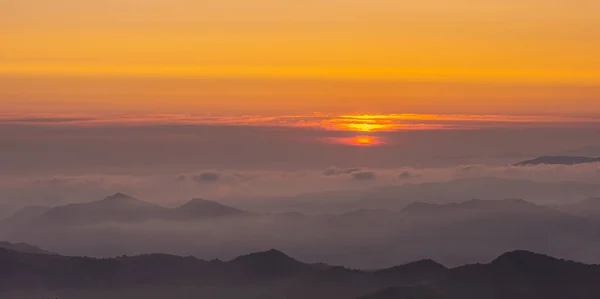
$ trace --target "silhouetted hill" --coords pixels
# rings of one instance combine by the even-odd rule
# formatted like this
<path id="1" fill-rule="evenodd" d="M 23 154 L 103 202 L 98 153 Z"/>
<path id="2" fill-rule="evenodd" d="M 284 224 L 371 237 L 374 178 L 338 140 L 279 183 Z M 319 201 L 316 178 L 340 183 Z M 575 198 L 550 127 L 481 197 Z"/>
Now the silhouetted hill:
<path id="1" fill-rule="evenodd" d="M 469 265 L 448 269 L 429 259 L 374 272 L 351 270 L 340 267 L 329 267 L 321 269 L 298 261 L 276 250 L 245 255 L 228 262 L 218 261 L 206 261 L 195 258 L 158 254 L 102 259 L 26 253 L 0 249 L 0 291 L 10 293 L 50 290 L 77 290 L 78 295 L 110 288 L 115 294 L 139 287 L 151 288 L 184 287 L 188 290 L 192 287 L 203 286 L 215 290 L 241 289 L 245 294 L 226 298 L 294 298 L 336 299 L 351 298 L 376 299 L 478 299 L 482 298 L 499 299 L 595 299 L 600 297 L 600 266 L 583 264 L 525 251 L 514 251 L 503 254 L 490 263 Z M 252 293 L 246 291 L 254 289 Z"/>
<path id="2" fill-rule="evenodd" d="M 381 281 L 371 273 L 347 270 L 337 267 L 323 269 L 299 262 L 276 250 L 251 254 L 237 258 L 229 262 L 200 260 L 192 257 L 183 257 L 161 254 L 153 254 L 129 257 L 125 256 L 109 259 L 105 259 L 27 254 L 0 249 L 0 292 L 30 292 L 37 289 L 39 293 L 56 290 L 77 290 L 78 294 L 93 294 L 98 290 L 116 290 L 116 294 L 141 287 L 161 289 L 168 287 L 186 287 L 210 287 L 212 291 L 235 289 L 261 291 L 259 296 L 248 293 L 228 298 L 288 298 L 292 299 L 313 298 L 343 299 L 375 291 L 380 288 L 391 285 Z M 214 298 L 209 295 L 198 295 L 197 298 Z"/>
<path id="3" fill-rule="evenodd" d="M 430 299 L 477 299 L 481 298 L 500 299 L 557 299 L 568 298 L 587 299 L 598 298 L 600 294 L 600 286 L 597 282 L 600 277 L 600 267 L 582 264 L 524 251 L 514 251 L 502 255 L 489 264 L 481 265 L 468 265 L 449 270 L 444 277 L 432 283 L 409 287 L 394 287 L 383 290 L 368 296 L 360 297 L 362 299 Z"/>
<path id="4" fill-rule="evenodd" d="M 530 166 L 543 164 L 558 165 L 575 165 L 580 164 L 600 162 L 600 157 L 596 158 L 589 157 L 567 156 L 544 156 L 540 157 L 530 160 L 522 161 L 518 163 L 514 164 L 514 166 Z"/>
<path id="5" fill-rule="evenodd" d="M 275 249 L 272 249 L 268 251 L 241 256 L 231 261 L 231 263 L 259 276 L 279 277 L 302 274 L 303 273 L 314 272 L 315 267 L 300 262 Z"/>
<path id="6" fill-rule="evenodd" d="M 171 210 L 169 214 L 169 219 L 182 220 L 189 220 L 216 217 L 234 216 L 247 214 L 247 212 L 234 208 L 223 205 L 213 201 L 202 199 L 194 199 L 182 205 Z"/>
<path id="7" fill-rule="evenodd" d="M 86 203 L 69 204 L 52 208 L 34 220 L 37 225 L 83 225 L 101 222 L 131 222 L 147 220 L 162 217 L 168 209 L 161 206 L 145 202 L 121 193 L 117 193 L 102 200 Z"/>
<path id="8" fill-rule="evenodd" d="M 444 266 L 432 260 L 422 260 L 403 265 L 376 271 L 375 274 L 379 277 L 390 279 L 396 281 L 406 282 L 408 284 L 420 284 L 437 280 L 438 279 L 447 273 L 448 269 Z"/>
<path id="9" fill-rule="evenodd" d="M 55 254 L 51 252 L 50 252 L 29 244 L 25 243 L 13 243 L 2 241 L 0 241 L 0 248 L 13 251 L 25 253 L 40 254 Z"/>

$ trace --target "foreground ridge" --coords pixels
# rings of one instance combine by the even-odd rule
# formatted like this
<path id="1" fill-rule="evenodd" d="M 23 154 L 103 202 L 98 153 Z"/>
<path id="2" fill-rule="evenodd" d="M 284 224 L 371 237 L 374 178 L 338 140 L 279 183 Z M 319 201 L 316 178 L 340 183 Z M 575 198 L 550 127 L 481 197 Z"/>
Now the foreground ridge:
<path id="1" fill-rule="evenodd" d="M 9 291 L 71 289 L 86 290 L 109 288 L 125 289 L 143 286 L 166 287 L 178 287 L 189 286 L 218 288 L 246 288 L 259 285 L 269 296 L 283 292 L 286 298 L 303 298 L 299 295 L 309 295 L 315 298 L 411 299 L 436 298 L 499 298 L 522 299 L 575 298 L 599 298 L 600 286 L 596 283 L 600 278 L 600 267 L 564 260 L 541 254 L 521 250 L 504 253 L 488 264 L 467 265 L 449 269 L 431 260 L 423 260 L 391 268 L 374 271 L 351 270 L 346 268 L 303 263 L 275 249 L 244 255 L 228 261 L 207 261 L 195 258 L 163 254 L 152 254 L 101 259 L 95 258 L 49 255 L 0 249 L 0 291 Z M 284 282 L 286 287 L 282 290 L 280 284 Z"/>

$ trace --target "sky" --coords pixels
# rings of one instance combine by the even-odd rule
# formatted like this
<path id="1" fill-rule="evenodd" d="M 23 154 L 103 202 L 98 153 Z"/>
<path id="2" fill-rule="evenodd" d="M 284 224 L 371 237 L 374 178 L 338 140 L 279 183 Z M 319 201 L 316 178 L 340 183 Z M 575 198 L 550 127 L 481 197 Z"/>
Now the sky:
<path id="1" fill-rule="evenodd" d="M 258 171 L 321 171 L 330 167 L 396 168 L 409 167 L 451 167 L 476 164 L 503 166 L 544 154 L 570 154 L 600 156 L 600 55 L 600 1 L 590 0 L 430 0 L 414 1 L 380 0 L 306 0 L 302 1 L 248 0 L 196 1 L 188 0 L 116 0 L 94 1 L 70 0 L 1 0 L 0 5 L 0 157 L 0 175 L 67 175 L 121 173 L 183 173 L 239 170 Z"/>
<path id="2" fill-rule="evenodd" d="M 405 1 L 379 0 L 308 0 L 304 1 L 246 0 L 203 1 L 129 0 L 86 1 L 2 0 L 0 4 L 0 93 L 4 111 L 18 113 L 166 113 L 239 115 L 248 113 L 268 115 L 321 112 L 330 113 L 541 114 L 600 115 L 600 58 L 597 54 L 600 44 L 599 2 L 592 0 L 509 0 L 505 1 L 445 0 Z"/>

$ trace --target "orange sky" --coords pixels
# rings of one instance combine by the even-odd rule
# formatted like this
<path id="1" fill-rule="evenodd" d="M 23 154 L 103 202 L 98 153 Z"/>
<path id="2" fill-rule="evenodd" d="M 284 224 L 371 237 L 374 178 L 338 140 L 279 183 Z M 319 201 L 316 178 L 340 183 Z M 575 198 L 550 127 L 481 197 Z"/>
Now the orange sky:
<path id="1" fill-rule="evenodd" d="M 411 1 L 383 0 L 315 0 L 293 1 L 267 0 L 174 1 L 160 0 L 53 1 L 39 0 L 5 0 L 0 2 L 0 92 L 4 107 L 16 112 L 79 111 L 218 112 L 222 113 L 259 112 L 327 111 L 361 113 L 383 112 L 561 114 L 600 114 L 600 83 L 600 17 L 600 0 L 433 0 Z"/>

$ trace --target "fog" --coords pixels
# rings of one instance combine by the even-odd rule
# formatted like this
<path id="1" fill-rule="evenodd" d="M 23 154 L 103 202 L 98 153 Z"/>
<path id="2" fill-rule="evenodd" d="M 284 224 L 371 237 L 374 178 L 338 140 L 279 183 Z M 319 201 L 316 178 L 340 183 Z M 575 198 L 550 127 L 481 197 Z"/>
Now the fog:
<path id="1" fill-rule="evenodd" d="M 357 167 L 346 168 L 330 167 L 319 170 L 281 171 L 216 170 L 210 169 L 190 172 L 121 174 L 108 174 L 5 176 L 0 181 L 0 203 L 6 207 L 5 213 L 30 205 L 53 205 L 97 200 L 118 192 L 125 193 L 147 201 L 167 206 L 176 206 L 194 198 L 202 198 L 238 204 L 248 208 L 256 204 L 296 201 L 328 203 L 332 201 L 351 201 L 361 198 L 375 202 L 382 197 L 390 198 L 396 196 L 398 200 L 417 201 L 426 197 L 452 198 L 456 200 L 477 198 L 486 199 L 502 199 L 506 197 L 518 197 L 540 203 L 567 202 L 584 199 L 595 194 L 586 190 L 600 183 L 600 163 L 589 163 L 578 165 L 543 165 L 526 167 L 504 166 L 469 165 L 441 168 L 417 168 L 407 167 L 390 169 Z M 455 187 L 432 194 L 432 190 L 414 190 L 413 198 L 399 198 L 409 189 L 425 183 L 442 183 L 458 180 L 454 186 L 462 185 L 462 189 Z M 478 178 L 501 178 L 492 191 L 482 180 L 469 181 Z M 555 183 L 570 184 L 572 189 L 559 188 L 559 192 L 549 192 L 542 182 L 557 188 Z M 280 212 L 286 212 L 284 204 Z"/>
<path id="2" fill-rule="evenodd" d="M 448 265 L 487 261 L 508 250 L 526 249 L 587 262 L 600 262 L 594 253 L 600 242 L 596 230 L 600 207 L 600 164 L 511 166 L 520 161 L 543 155 L 577 155 L 600 156 L 597 125 L 551 127 L 551 122 L 542 126 L 486 124 L 476 129 L 408 131 L 372 133 L 386 142 L 376 146 L 352 146 L 322 142 L 331 138 L 345 138 L 357 133 L 290 127 L 265 127 L 186 124 L 136 126 L 117 124 L 78 126 L 53 123 L 45 127 L 29 120 L 0 124 L 0 134 L 7 142 L 0 145 L 2 168 L 0 172 L 0 239 L 15 242 L 26 242 L 60 254 L 105 257 L 155 252 L 194 256 L 205 259 L 228 259 L 242 254 L 276 248 L 307 262 L 320 262 L 364 269 L 383 268 L 419 259 L 431 258 Z M 116 193 L 132 196 L 113 201 L 104 199 Z M 207 200 L 184 204 L 199 198 Z"/>
<path id="3" fill-rule="evenodd" d="M 321 262 L 364 269 L 381 268 L 420 259 L 432 258 L 449 266 L 488 261 L 506 250 L 524 249 L 556 255 L 586 262 L 600 263 L 594 252 L 600 248 L 596 229 L 600 213 L 583 215 L 569 205 L 591 205 L 583 210 L 591 211 L 600 201 L 583 201 L 589 198 L 600 197 L 600 163 L 569 165 L 524 167 L 471 165 L 443 168 L 400 168 L 396 169 L 346 168 L 331 167 L 318 171 L 256 171 L 214 170 L 156 175 L 97 175 L 24 178 L 3 181 L 2 188 L 5 205 L 11 205 L 14 210 L 32 204 L 55 206 L 76 202 L 93 214 L 94 218 L 71 224 L 50 220 L 36 223 L 37 212 L 17 214 L 21 219 L 8 219 L 0 230 L 0 239 L 34 244 L 59 254 L 107 257 L 158 252 L 226 260 L 242 254 L 276 248 L 308 262 Z M 138 209 L 116 203 L 107 209 L 85 204 L 90 202 L 111 203 L 105 197 L 117 192 L 127 193 L 140 200 L 161 205 L 168 211 L 192 199 L 200 197 L 245 211 L 242 215 L 212 215 L 201 207 L 189 210 L 194 220 L 155 216 L 116 220 L 114 211 Z"/>

